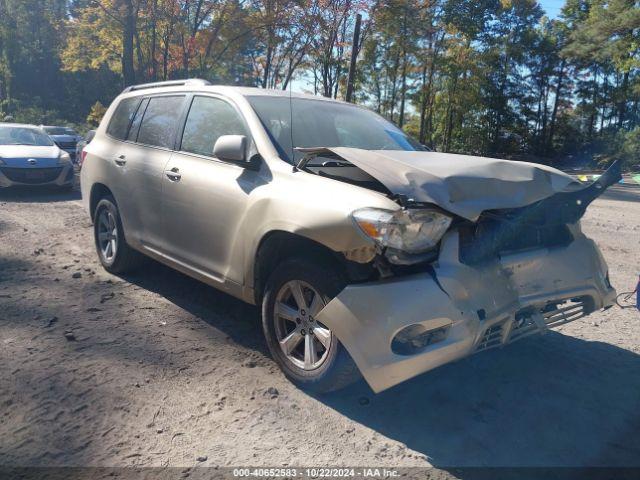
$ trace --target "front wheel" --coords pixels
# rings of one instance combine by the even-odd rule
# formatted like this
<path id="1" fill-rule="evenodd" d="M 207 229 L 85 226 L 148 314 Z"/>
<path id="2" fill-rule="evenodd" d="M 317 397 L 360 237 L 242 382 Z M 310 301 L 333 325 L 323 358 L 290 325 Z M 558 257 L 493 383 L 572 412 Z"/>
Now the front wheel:
<path id="1" fill-rule="evenodd" d="M 302 388 L 321 393 L 337 390 L 351 384 L 360 377 L 358 369 L 346 350 L 329 328 L 314 318 L 322 309 L 345 285 L 343 278 L 335 270 L 314 262 L 295 259 L 281 264 L 272 274 L 267 284 L 262 306 L 263 328 L 267 343 L 273 357 L 288 378 Z"/>

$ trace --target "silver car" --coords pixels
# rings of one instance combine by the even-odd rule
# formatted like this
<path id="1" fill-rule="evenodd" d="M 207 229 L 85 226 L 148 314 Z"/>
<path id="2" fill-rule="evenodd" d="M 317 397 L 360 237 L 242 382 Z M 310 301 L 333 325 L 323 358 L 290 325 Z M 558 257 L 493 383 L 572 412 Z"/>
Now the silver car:
<path id="1" fill-rule="evenodd" d="M 617 165 L 586 188 L 558 170 L 537 164 L 429 152 L 388 121 L 366 109 L 338 101 L 287 92 L 209 85 L 206 81 L 190 80 L 129 87 L 113 102 L 88 146 L 81 176 L 82 198 L 94 224 L 96 250 L 103 267 L 116 274 L 136 266 L 142 253 L 239 298 L 262 307 L 263 329 L 272 356 L 292 382 L 315 391 L 337 390 L 362 376 L 377 393 L 423 372 L 465 356 L 529 336 L 611 306 L 615 296 L 606 265 L 596 245 L 581 232 L 580 219 L 588 205 L 620 176 Z"/>
<path id="2" fill-rule="evenodd" d="M 74 169 L 69 154 L 60 149 L 43 130 L 35 126 L 22 124 L 0 123 L 0 188 L 18 185 L 51 185 L 60 187 L 64 189 L 72 189 L 74 180 Z"/>
<path id="3" fill-rule="evenodd" d="M 77 161 L 76 153 L 77 145 L 81 138 L 73 128 L 60 126 L 53 126 L 41 125 L 40 127 L 45 131 L 56 144 L 60 148 L 68 153 L 73 163 Z"/>

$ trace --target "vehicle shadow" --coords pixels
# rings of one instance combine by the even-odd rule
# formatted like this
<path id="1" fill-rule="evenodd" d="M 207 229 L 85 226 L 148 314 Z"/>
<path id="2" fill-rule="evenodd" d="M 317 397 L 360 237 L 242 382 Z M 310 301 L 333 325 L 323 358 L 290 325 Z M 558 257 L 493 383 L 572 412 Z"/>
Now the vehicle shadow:
<path id="1" fill-rule="evenodd" d="M 233 297 L 151 259 L 145 259 L 143 268 L 120 276 L 125 280 L 140 287 L 158 294 L 212 326 L 221 330 L 232 340 L 241 345 L 268 355 L 268 350 L 263 338 L 261 329 L 259 308 L 245 303 Z"/>
<path id="2" fill-rule="evenodd" d="M 473 478 L 484 473 L 476 469 L 454 472 L 456 467 L 640 466 L 640 354 L 605 343 L 588 341 L 550 331 L 544 336 L 526 339 L 502 349 L 482 353 L 424 374 L 377 395 L 362 381 L 346 389 L 327 395 L 313 395 L 316 399 L 353 420 L 426 456 L 435 467 L 451 471 L 460 478 Z M 259 310 L 152 260 L 136 273 L 123 276 L 125 280 L 156 293 L 220 330 L 238 344 L 269 355 L 261 333 Z"/>
<path id="3" fill-rule="evenodd" d="M 0 202 L 25 203 L 46 203 L 70 201 L 81 199 L 81 194 L 77 186 L 72 190 L 65 190 L 55 187 L 43 187 L 39 186 L 35 187 L 25 186 L 14 186 L 0 189 Z"/>
<path id="4" fill-rule="evenodd" d="M 337 394 L 318 398 L 323 402 L 352 419 L 427 456 L 434 466 L 445 469 L 463 467 L 640 466 L 640 355 L 605 343 L 587 341 L 550 331 L 546 336 L 529 338 L 503 349 L 486 352 L 429 372 L 375 396 L 363 382 Z M 483 471 L 469 470 L 455 473 L 461 478 L 471 477 Z"/>

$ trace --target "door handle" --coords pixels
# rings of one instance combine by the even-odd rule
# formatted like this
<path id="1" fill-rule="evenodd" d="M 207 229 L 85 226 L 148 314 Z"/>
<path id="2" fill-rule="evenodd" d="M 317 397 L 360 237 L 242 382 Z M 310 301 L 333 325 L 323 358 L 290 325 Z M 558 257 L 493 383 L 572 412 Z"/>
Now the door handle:
<path id="1" fill-rule="evenodd" d="M 119 166 L 124 166 L 126 163 L 126 159 L 125 155 L 119 155 L 118 157 L 114 158 L 114 162 Z"/>
<path id="2" fill-rule="evenodd" d="M 172 181 L 175 182 L 179 181 L 181 178 L 181 174 L 179 173 L 179 169 L 176 167 L 173 168 L 165 171 L 166 176 Z"/>

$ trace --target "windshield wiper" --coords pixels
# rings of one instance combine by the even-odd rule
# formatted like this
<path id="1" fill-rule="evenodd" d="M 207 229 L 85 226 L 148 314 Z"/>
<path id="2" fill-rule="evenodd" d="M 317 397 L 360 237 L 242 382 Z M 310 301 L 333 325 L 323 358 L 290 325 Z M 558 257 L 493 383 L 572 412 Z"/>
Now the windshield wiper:
<path id="1" fill-rule="evenodd" d="M 305 154 L 303 158 L 297 163 L 296 168 L 302 170 L 309 165 L 312 160 L 320 156 L 331 160 L 332 165 L 327 165 L 321 164 L 312 166 L 348 166 L 352 164 L 336 154 L 326 147 L 313 147 L 309 148 L 295 147 L 295 150 Z"/>

